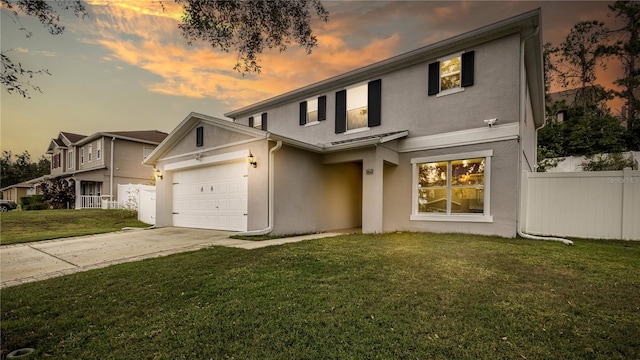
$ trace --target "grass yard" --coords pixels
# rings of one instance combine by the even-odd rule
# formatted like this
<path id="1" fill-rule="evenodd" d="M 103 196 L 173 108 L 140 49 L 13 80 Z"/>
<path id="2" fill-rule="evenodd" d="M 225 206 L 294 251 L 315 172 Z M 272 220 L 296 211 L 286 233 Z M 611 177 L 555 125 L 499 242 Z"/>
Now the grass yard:
<path id="1" fill-rule="evenodd" d="M 35 348 L 34 358 L 113 359 L 314 359 L 318 358 L 351 359 L 640 359 L 640 242 L 578 241 L 573 248 L 554 242 L 449 234 L 396 233 L 377 235 L 349 235 L 248 251 L 222 247 L 130 263 L 1 290 L 1 355 L 20 348 Z"/>
<path id="2" fill-rule="evenodd" d="M 125 210 L 39 210 L 37 211 L 12 211 L 0 214 L 0 244 L 3 245 L 77 236 L 119 231 L 124 227 L 146 227 L 151 226 L 137 220 L 137 213 Z"/>

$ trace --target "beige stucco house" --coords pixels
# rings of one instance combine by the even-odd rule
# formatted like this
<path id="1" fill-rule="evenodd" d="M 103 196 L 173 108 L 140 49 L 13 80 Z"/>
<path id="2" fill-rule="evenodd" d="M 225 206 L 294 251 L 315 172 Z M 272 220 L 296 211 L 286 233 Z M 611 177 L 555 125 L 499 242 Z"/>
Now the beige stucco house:
<path id="1" fill-rule="evenodd" d="M 60 132 L 57 138 L 52 139 L 46 153 L 51 156 L 51 174 L 46 179 L 62 178 L 74 186 L 76 196 L 75 209 L 96 208 L 101 208 L 103 200 L 117 201 L 117 184 L 139 184 L 148 185 L 154 181 L 154 171 L 152 167 L 143 165 L 142 162 L 168 134 L 163 132 L 154 130 L 146 131 L 99 132 L 89 136 L 81 135 L 68 132 Z"/>
<path id="2" fill-rule="evenodd" d="M 231 121 L 194 113 L 189 114 L 145 160 L 146 164 L 157 168 L 156 226 L 178 226 L 276 234 L 306 233 L 360 227 L 364 233 L 405 231 L 463 232 L 513 237 L 517 234 L 521 175 L 524 170 L 533 171 L 536 160 L 536 130 L 544 123 L 544 96 L 540 10 L 535 10 L 275 97 L 225 114 Z"/>

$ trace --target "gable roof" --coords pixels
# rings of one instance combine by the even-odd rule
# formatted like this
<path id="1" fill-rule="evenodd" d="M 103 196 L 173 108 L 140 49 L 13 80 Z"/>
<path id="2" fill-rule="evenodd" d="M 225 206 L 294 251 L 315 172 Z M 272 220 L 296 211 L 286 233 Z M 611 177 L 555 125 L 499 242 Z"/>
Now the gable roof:
<path id="1" fill-rule="evenodd" d="M 532 39 L 525 44 L 526 64 L 526 69 L 533 69 L 536 74 L 529 75 L 528 82 L 533 88 L 532 97 L 538 106 L 533 111 L 544 118 L 544 97 L 538 99 L 537 90 L 543 91 L 542 60 L 542 36 L 538 30 L 541 23 L 541 11 L 540 8 L 509 18 L 451 38 L 443 40 L 391 58 L 282 94 L 272 98 L 223 114 L 234 119 L 240 117 L 255 114 L 273 107 L 302 99 L 357 83 L 362 82 L 389 72 L 420 63 L 434 60 L 440 57 L 471 46 L 500 38 L 510 34 L 521 33 L 521 38 L 531 35 Z"/>
<path id="2" fill-rule="evenodd" d="M 82 145 L 101 137 L 116 138 L 120 139 L 157 145 L 163 141 L 169 134 L 155 130 L 149 130 L 147 131 L 127 131 L 105 132 L 99 132 L 86 137 L 79 141 L 74 144 L 77 145 Z"/>
<path id="3" fill-rule="evenodd" d="M 265 138 L 269 134 L 265 131 L 243 125 L 227 120 L 217 118 L 199 113 L 191 112 L 154 150 L 153 152 L 144 159 L 143 164 L 150 165 L 154 165 L 162 155 L 172 148 L 192 129 L 198 124 L 202 122 L 258 138 Z"/>
<path id="4" fill-rule="evenodd" d="M 70 143 L 75 143 L 81 140 L 87 136 L 83 135 L 67 132 L 60 132 L 60 135 L 65 137 Z M 60 139 L 60 136 L 57 138 Z"/>

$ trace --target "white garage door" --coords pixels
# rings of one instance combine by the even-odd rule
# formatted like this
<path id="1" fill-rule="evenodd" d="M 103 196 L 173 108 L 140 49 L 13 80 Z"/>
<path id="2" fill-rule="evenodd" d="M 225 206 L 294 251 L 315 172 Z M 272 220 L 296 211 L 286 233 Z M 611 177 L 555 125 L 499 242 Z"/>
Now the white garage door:
<path id="1" fill-rule="evenodd" d="M 173 176 L 173 226 L 236 231 L 247 231 L 247 166 L 245 161 L 239 161 L 200 168 L 176 171 Z"/>

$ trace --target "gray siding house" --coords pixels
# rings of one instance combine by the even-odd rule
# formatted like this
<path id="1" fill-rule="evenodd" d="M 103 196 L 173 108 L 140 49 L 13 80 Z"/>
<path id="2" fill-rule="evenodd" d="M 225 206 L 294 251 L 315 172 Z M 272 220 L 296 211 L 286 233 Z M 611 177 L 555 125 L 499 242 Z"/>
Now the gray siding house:
<path id="1" fill-rule="evenodd" d="M 287 234 L 317 232 L 349 228 L 361 228 L 363 233 L 403 231 L 462 232 L 513 237 L 517 234 L 521 175 L 523 171 L 533 171 L 536 163 L 536 129 L 544 124 L 544 96 L 540 10 L 535 10 L 275 97 L 225 114 L 231 121 L 194 113 L 189 114 L 144 162 L 157 168 L 156 225 L 218 229 L 253 233 Z"/>
<path id="2" fill-rule="evenodd" d="M 103 200 L 110 201 L 117 201 L 117 184 L 148 184 L 154 181 L 154 169 L 150 166 L 144 166 L 142 162 L 168 134 L 154 130 L 149 131 L 133 131 L 101 132 L 88 136 L 65 132 L 60 132 L 57 138 L 52 139 L 46 153 L 51 156 L 51 173 L 43 180 L 62 178 L 75 188 L 75 204 L 69 204 L 77 209 L 101 208 Z"/>

